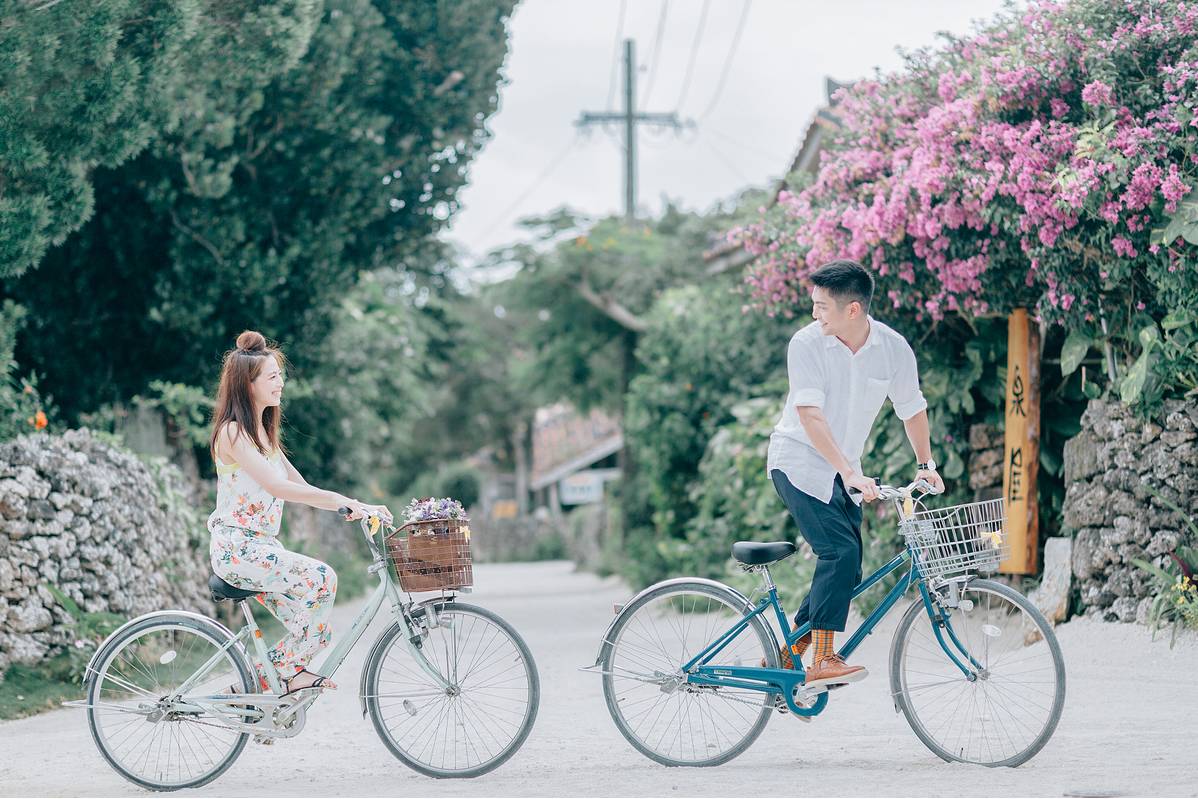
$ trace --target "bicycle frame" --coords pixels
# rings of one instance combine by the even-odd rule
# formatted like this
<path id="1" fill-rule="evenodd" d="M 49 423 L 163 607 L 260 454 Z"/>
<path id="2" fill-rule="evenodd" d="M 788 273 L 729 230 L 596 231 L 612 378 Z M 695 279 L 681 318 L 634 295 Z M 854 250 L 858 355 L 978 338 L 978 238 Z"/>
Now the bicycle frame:
<path id="1" fill-rule="evenodd" d="M 247 623 L 235 634 L 217 622 L 214 623 L 228 635 L 219 649 L 175 690 L 171 707 L 175 712 L 207 712 L 229 717 L 245 717 L 249 715 L 262 715 L 261 724 L 252 726 L 270 726 L 268 714 L 248 712 L 238 700 L 253 695 L 256 704 L 278 704 L 289 708 L 297 703 L 290 698 L 282 699 L 283 687 L 278 671 L 270 661 L 265 642 L 248 603 L 242 600 L 241 608 Z M 443 603 L 451 598 L 442 596 L 416 603 L 404 603 L 386 571 L 384 559 L 363 520 L 363 528 L 374 560 L 368 571 L 379 576 L 379 584 L 358 614 L 349 629 L 324 659 L 317 673 L 330 677 L 339 669 L 371 623 L 385 602 L 389 602 L 394 618 L 405 630 L 404 642 L 416 663 L 444 690 L 450 687 L 448 680 L 426 658 L 418 645 L 419 631 L 413 628 L 410 612 L 415 608 Z M 273 698 L 258 694 L 222 694 L 182 698 L 206 677 L 222 661 L 228 650 L 240 643 L 248 653 L 252 651 L 252 660 L 261 665 Z M 95 660 L 103 649 L 102 644 L 85 670 L 89 674 L 95 672 Z M 63 705 L 87 707 L 87 700 L 74 700 Z M 129 623 L 143 620 L 157 614 L 147 614 Z M 166 616 L 177 611 L 160 611 Z M 306 699 L 314 700 L 318 694 L 314 693 Z M 436 615 L 431 613 L 434 625 Z"/>
<path id="2" fill-rule="evenodd" d="M 794 702 L 795 689 L 801 689 L 806 677 L 800 658 L 794 658 L 795 669 L 707 665 L 757 617 L 772 607 L 788 648 L 810 631 L 810 622 L 792 632 L 767 565 L 753 568 L 762 572 L 767 592 L 753 610 L 744 614 L 740 620 L 682 666 L 686 682 L 692 685 L 722 687 L 781 694 L 791 712 L 803 716 L 816 716 L 827 704 L 827 690 L 823 688 L 809 708 Z M 947 617 L 939 611 L 908 547 L 854 588 L 852 598 L 857 597 L 906 564 L 910 563 L 910 568 L 840 648 L 839 654 L 847 659 L 914 583 L 918 584 L 922 600 L 940 646 L 969 682 L 977 679 L 977 672 L 965 666 L 950 647 L 950 643 L 977 669 L 981 668 L 958 639 Z M 941 631 L 942 627 L 947 632 L 948 642 Z"/>

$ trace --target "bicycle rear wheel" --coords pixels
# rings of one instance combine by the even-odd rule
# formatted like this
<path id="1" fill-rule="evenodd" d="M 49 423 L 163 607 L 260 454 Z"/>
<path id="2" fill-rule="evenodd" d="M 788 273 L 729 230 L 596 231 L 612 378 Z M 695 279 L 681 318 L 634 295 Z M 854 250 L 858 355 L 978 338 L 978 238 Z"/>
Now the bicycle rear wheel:
<path id="1" fill-rule="evenodd" d="M 213 622 L 187 614 L 161 613 L 134 625 L 106 644 L 87 683 L 87 714 L 92 737 L 105 760 L 124 778 L 151 791 L 169 791 L 206 785 L 226 771 L 243 751 L 249 736 L 229 728 L 218 718 L 206 714 L 170 711 L 164 700 L 225 644 L 228 635 Z M 255 692 L 258 686 L 252 669 L 236 645 L 225 651 L 213 669 L 189 693 L 194 696 L 223 693 L 231 684 L 243 694 Z"/>
<path id="2" fill-rule="evenodd" d="M 774 708 L 774 694 L 749 690 L 691 685 L 683 681 L 682 666 L 737 623 L 747 610 L 742 599 L 725 586 L 698 581 L 666 584 L 649 592 L 625 609 L 613 627 L 601 653 L 604 694 L 608 708 L 621 734 L 640 752 L 663 765 L 704 767 L 722 764 L 744 752 L 762 732 Z M 708 665 L 759 666 L 763 657 L 771 667 L 777 667 L 777 652 L 761 616 L 756 616 Z"/>
<path id="3" fill-rule="evenodd" d="M 539 708 L 539 677 L 532 655 L 522 638 L 507 622 L 485 608 L 454 602 L 437 605 L 435 626 L 428 626 L 428 607 L 415 610 L 411 616 L 418 627 L 428 627 L 421 639 L 421 654 L 450 684 L 445 689 L 417 663 L 408 645 L 406 629 L 395 623 L 382 634 L 365 669 L 366 705 L 378 735 L 397 759 L 418 772 L 435 778 L 471 778 L 487 773 L 505 762 L 522 746 L 533 726 Z"/>
<path id="4" fill-rule="evenodd" d="M 1046 744 L 1059 722 L 1065 695 L 1065 671 L 1060 648 L 1051 626 L 1035 606 L 1018 592 L 994 580 L 974 579 L 962 589 L 960 607 L 946 610 L 953 631 L 967 652 L 982 668 L 975 681 L 968 681 L 940 647 L 922 601 L 915 601 L 898 625 L 891 650 L 891 691 L 917 737 L 943 760 L 1014 768 L 1030 759 Z M 954 652 L 968 667 L 969 663 L 954 647 Z"/>

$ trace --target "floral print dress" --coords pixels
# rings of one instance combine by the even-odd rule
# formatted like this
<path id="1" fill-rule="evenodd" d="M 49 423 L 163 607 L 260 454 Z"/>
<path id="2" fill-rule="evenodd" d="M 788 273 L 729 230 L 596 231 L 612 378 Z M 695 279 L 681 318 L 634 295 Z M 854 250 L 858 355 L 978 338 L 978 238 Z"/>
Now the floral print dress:
<path id="1" fill-rule="evenodd" d="M 336 591 L 336 573 L 327 564 L 310 557 L 286 550 L 278 538 L 284 502 L 268 492 L 237 464 L 226 464 L 217 459 L 217 507 L 207 521 L 211 535 L 210 556 L 213 571 L 228 583 L 238 588 L 263 591 L 255 598 L 286 627 L 289 634 L 268 650 L 268 658 L 282 678 L 288 678 L 305 667 L 319 650 L 327 645 L 331 636 L 328 618 L 332 610 Z M 281 453 L 276 449 L 267 460 L 285 477 L 286 469 Z M 262 690 L 269 690 L 261 664 L 257 664 Z"/>

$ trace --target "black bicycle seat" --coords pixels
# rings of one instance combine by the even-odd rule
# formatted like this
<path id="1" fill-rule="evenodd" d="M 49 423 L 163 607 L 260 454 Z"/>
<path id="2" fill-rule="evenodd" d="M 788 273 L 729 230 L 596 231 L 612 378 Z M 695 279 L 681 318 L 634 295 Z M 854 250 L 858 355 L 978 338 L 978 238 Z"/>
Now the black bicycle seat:
<path id="1" fill-rule="evenodd" d="M 788 557 L 796 552 L 795 544 L 788 542 L 755 542 L 742 541 L 732 544 L 732 557 L 739 562 L 748 565 L 762 565 L 774 562 Z"/>
<path id="2" fill-rule="evenodd" d="M 252 590 L 240 589 L 228 583 L 214 573 L 210 577 L 208 585 L 213 598 L 216 602 L 227 600 L 240 601 L 263 592 L 259 590 Z"/>

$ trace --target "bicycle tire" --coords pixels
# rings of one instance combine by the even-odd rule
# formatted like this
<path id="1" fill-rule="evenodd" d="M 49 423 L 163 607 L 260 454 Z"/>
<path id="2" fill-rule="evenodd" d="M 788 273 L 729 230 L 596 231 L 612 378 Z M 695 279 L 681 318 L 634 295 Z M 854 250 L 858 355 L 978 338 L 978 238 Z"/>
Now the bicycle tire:
<path id="1" fill-rule="evenodd" d="M 1017 767 L 1034 757 L 1047 743 L 1055 730 L 1063 710 L 1066 682 L 1064 663 L 1059 644 L 1051 626 L 1038 609 L 1024 596 L 1006 585 L 987 579 L 973 579 L 962 590 L 962 597 L 967 599 L 970 592 L 991 594 L 1009 601 L 1027 615 L 1046 645 L 1054 670 L 1052 705 L 1040 731 L 1024 746 L 1009 756 L 987 761 L 962 756 L 960 751 L 955 753 L 944 746 L 927 728 L 927 724 L 916 709 L 909 686 L 904 676 L 903 661 L 905 653 L 913 650 L 912 633 L 915 623 L 921 618 L 928 618 L 921 598 L 917 599 L 905 613 L 896 629 L 891 648 L 890 667 L 891 692 L 898 709 L 902 711 L 913 731 L 926 747 L 946 762 L 960 762 L 993 767 Z M 982 686 L 983 681 L 978 681 L 974 686 Z M 1001 717 L 996 712 L 995 717 L 1001 722 Z"/>
<path id="2" fill-rule="evenodd" d="M 539 708 L 540 692 L 539 675 L 531 651 L 517 631 L 498 615 L 482 607 L 458 602 L 447 602 L 436 606 L 437 614 L 443 618 L 447 615 L 476 615 L 492 623 L 507 636 L 516 651 L 527 666 L 526 675 L 528 696 L 527 709 L 519 727 L 509 743 L 496 755 L 479 764 L 461 769 L 436 768 L 420 760 L 405 750 L 394 738 L 386 723 L 384 711 L 379 702 L 379 686 L 382 669 L 388 653 L 395 644 L 405 645 L 406 630 L 397 623 L 392 623 L 380 636 L 365 667 L 366 708 L 378 735 L 390 752 L 405 765 L 423 775 L 440 779 L 457 779 L 478 777 L 495 769 L 507 762 L 522 746 L 533 728 Z M 427 613 L 427 606 L 412 612 L 413 621 L 418 625 Z"/>
<path id="3" fill-rule="evenodd" d="M 122 649 L 122 644 L 149 631 L 159 628 L 179 627 L 195 631 L 207 638 L 219 648 L 228 640 L 226 632 L 215 622 L 184 614 L 173 615 L 166 613 L 149 618 L 124 630 L 120 635 L 106 642 L 96 657 L 97 673 L 89 674 L 86 686 L 88 724 L 93 741 L 107 763 L 126 780 L 149 790 L 157 792 L 166 792 L 203 786 L 218 778 L 227 771 L 242 753 L 249 738 L 248 732 L 240 734 L 227 754 L 210 770 L 191 781 L 168 784 L 147 779 L 131 772 L 121 764 L 110 750 L 105 736 L 97 727 L 96 703 L 99 699 L 101 681 L 113 659 Z M 258 693 L 258 683 L 253 670 L 240 648 L 235 645 L 226 651 L 241 681 L 241 693 Z"/>
<path id="4" fill-rule="evenodd" d="M 623 610 L 602 647 L 598 661 L 603 667 L 603 689 L 608 710 L 620 733 L 638 751 L 652 760 L 668 767 L 711 767 L 727 763 L 747 750 L 763 732 L 771 714 L 775 712 L 773 695 L 762 692 L 761 710 L 752 725 L 739 741 L 727 750 L 712 758 L 700 761 L 685 761 L 672 758 L 650 747 L 630 727 L 621 709 L 612 673 L 614 655 L 622 634 L 639 611 L 652 602 L 674 593 L 698 593 L 721 601 L 737 613 L 744 612 L 744 600 L 728 587 L 702 582 L 671 582 L 658 588 L 648 590 L 638 599 Z M 770 667 L 778 668 L 778 653 L 773 639 L 760 616 L 755 616 L 749 623 L 761 647 L 761 657 L 765 658 Z"/>

